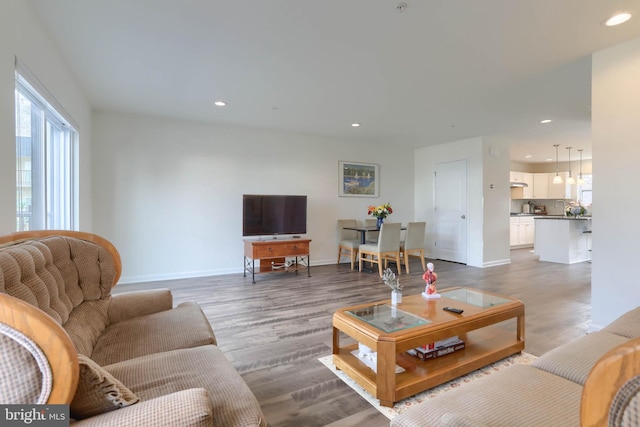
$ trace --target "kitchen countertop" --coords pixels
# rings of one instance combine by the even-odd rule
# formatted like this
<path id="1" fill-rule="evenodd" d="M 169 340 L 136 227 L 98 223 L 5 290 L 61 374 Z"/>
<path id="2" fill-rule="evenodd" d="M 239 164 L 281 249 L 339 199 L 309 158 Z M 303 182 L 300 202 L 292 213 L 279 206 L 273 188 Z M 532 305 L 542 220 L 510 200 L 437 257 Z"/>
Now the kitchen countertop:
<path id="1" fill-rule="evenodd" d="M 560 220 L 591 220 L 591 216 L 582 216 L 577 218 L 575 217 L 571 217 L 559 215 L 543 215 L 545 216 L 538 215 L 534 215 L 534 219 L 539 219 Z"/>

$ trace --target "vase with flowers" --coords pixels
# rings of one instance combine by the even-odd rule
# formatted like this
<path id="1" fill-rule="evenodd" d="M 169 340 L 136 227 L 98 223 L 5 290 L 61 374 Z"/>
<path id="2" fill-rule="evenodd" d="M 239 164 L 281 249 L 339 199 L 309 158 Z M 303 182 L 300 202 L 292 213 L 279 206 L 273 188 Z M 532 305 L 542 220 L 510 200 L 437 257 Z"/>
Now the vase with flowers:
<path id="1" fill-rule="evenodd" d="M 576 202 L 571 201 L 567 206 L 566 209 L 566 216 L 570 217 L 572 216 L 577 218 L 578 217 L 586 214 L 586 208 L 582 205 L 580 201 Z"/>
<path id="2" fill-rule="evenodd" d="M 389 215 L 393 213 L 392 207 L 389 202 L 384 204 L 376 207 L 377 206 L 370 205 L 368 208 L 368 215 L 371 215 L 378 219 L 376 225 L 379 230 L 382 225 L 385 218 Z"/>
<path id="3" fill-rule="evenodd" d="M 385 284 L 391 288 L 392 292 L 392 305 L 395 306 L 402 303 L 402 287 L 400 284 L 399 280 L 390 268 L 387 268 L 383 273 L 382 279 Z"/>

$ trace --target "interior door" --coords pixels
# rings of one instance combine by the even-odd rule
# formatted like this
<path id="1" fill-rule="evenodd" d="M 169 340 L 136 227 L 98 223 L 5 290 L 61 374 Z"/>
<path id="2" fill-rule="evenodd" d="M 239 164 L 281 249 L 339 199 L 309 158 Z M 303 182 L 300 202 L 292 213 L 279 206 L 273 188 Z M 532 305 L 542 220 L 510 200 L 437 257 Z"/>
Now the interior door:
<path id="1" fill-rule="evenodd" d="M 439 163 L 435 165 L 435 191 L 435 251 L 438 259 L 467 264 L 467 214 L 467 160 L 461 160 L 448 162 Z"/>

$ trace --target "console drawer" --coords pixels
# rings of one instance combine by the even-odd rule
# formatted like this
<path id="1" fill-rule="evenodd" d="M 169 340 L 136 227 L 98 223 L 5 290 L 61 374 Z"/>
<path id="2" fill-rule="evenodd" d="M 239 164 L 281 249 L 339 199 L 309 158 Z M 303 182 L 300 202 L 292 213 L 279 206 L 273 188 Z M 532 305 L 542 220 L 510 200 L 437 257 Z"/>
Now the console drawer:
<path id="1" fill-rule="evenodd" d="M 255 259 L 302 255 L 309 254 L 309 244 L 304 242 L 296 243 L 298 242 L 288 242 L 286 243 L 253 245 L 253 258 Z"/>

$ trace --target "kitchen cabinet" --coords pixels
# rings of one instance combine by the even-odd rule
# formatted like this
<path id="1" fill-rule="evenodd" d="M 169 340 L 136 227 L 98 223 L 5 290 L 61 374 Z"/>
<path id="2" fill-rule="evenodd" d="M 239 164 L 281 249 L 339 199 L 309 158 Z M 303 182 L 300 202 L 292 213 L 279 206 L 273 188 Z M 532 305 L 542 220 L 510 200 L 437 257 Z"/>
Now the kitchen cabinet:
<path id="1" fill-rule="evenodd" d="M 522 187 L 511 188 L 511 199 L 532 199 L 534 191 L 533 188 L 533 174 L 531 173 L 515 171 L 510 171 L 510 181 L 513 182 L 524 183 L 528 186 Z"/>
<path id="2" fill-rule="evenodd" d="M 549 199 L 548 190 L 548 173 L 533 173 L 533 192 L 532 199 Z"/>
<path id="3" fill-rule="evenodd" d="M 512 216 L 510 219 L 510 246 L 531 246 L 534 244 L 535 234 L 535 225 L 533 216 Z"/>
<path id="4" fill-rule="evenodd" d="M 562 178 L 563 182 L 562 184 L 554 184 L 553 181 L 556 175 L 555 173 L 548 173 L 548 195 L 550 199 L 567 199 L 576 200 L 577 196 L 577 185 L 573 185 L 567 184 L 568 172 L 559 172 L 558 175 Z"/>
<path id="5" fill-rule="evenodd" d="M 511 188 L 511 199 L 518 199 L 536 200 L 545 199 L 562 199 L 577 200 L 577 185 L 571 185 L 567 184 L 568 172 L 559 172 L 558 174 L 563 180 L 563 184 L 554 184 L 553 180 L 556 176 L 555 172 L 551 173 L 531 173 L 515 171 L 510 171 L 510 182 L 517 182 L 526 183 L 528 187 L 523 187 Z"/>
<path id="6" fill-rule="evenodd" d="M 510 182 L 521 182 L 522 180 L 522 172 L 512 171 L 510 171 Z"/>
<path id="7" fill-rule="evenodd" d="M 523 172 L 515 171 L 510 171 L 510 181 L 513 182 L 520 182 L 518 183 L 524 182 Z"/>
<path id="8" fill-rule="evenodd" d="M 534 195 L 534 190 L 533 173 L 528 173 L 524 172 L 523 175 L 523 182 L 528 186 L 523 188 L 523 198 L 528 199 L 532 199 Z"/>

